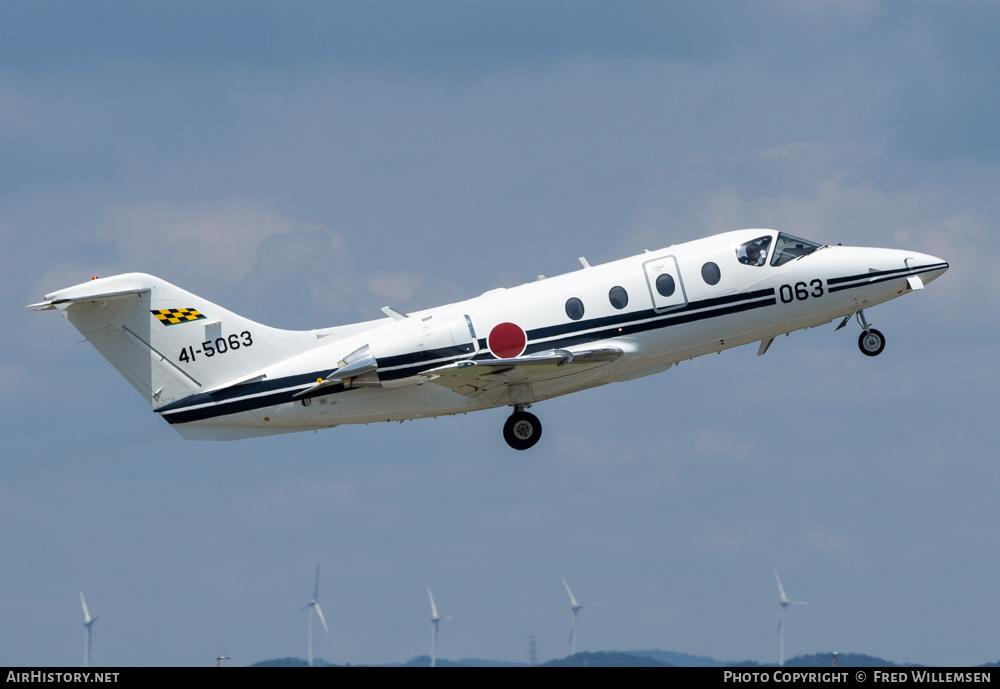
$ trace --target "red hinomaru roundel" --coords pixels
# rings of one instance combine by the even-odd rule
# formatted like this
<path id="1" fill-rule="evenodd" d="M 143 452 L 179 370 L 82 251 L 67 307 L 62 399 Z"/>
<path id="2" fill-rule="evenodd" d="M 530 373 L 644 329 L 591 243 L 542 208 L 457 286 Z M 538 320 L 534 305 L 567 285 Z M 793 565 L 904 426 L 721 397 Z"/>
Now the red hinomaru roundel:
<path id="1" fill-rule="evenodd" d="M 490 351 L 498 358 L 503 359 L 517 357 L 525 351 L 527 340 L 524 330 L 516 324 L 505 322 L 497 325 L 491 330 L 487 341 Z"/>

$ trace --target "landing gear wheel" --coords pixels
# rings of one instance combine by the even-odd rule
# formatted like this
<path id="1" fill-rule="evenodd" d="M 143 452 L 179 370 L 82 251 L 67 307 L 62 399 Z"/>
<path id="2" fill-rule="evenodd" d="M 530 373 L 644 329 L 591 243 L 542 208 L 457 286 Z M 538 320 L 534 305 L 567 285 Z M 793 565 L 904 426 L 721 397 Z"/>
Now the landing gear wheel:
<path id="1" fill-rule="evenodd" d="M 503 428 L 503 436 L 509 446 L 517 450 L 527 450 L 536 444 L 542 435 L 542 426 L 537 417 L 530 413 L 516 410 L 506 421 Z"/>
<path id="2" fill-rule="evenodd" d="M 883 350 L 885 346 L 885 339 L 882 333 L 875 329 L 871 328 L 866 332 L 862 332 L 859 338 L 858 344 L 861 351 L 865 355 L 874 357 L 880 354 Z"/>

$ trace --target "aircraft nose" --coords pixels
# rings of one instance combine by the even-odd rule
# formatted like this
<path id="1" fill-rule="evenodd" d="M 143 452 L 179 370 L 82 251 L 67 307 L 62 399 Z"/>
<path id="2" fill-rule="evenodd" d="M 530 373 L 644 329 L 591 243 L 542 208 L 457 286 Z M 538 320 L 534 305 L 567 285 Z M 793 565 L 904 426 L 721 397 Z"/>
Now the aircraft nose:
<path id="1" fill-rule="evenodd" d="M 912 253 L 908 253 L 905 261 L 906 267 L 918 274 L 921 280 L 924 284 L 928 283 L 941 276 L 948 270 L 949 266 L 948 262 L 940 258 L 928 254 Z"/>

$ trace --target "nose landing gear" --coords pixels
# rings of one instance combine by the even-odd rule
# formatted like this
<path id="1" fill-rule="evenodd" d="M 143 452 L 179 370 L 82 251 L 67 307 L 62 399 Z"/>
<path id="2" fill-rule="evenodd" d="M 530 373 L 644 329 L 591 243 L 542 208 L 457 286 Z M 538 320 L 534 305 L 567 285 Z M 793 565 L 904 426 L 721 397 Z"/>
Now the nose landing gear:
<path id="1" fill-rule="evenodd" d="M 859 347 L 863 354 L 873 357 L 879 355 L 883 350 L 885 346 L 885 338 L 881 332 L 873 328 L 871 328 L 865 317 L 863 310 L 856 312 L 864 330 L 858 340 Z"/>
<path id="2" fill-rule="evenodd" d="M 885 338 L 881 332 L 873 328 L 869 328 L 868 330 L 861 333 L 858 343 L 862 353 L 868 356 L 876 356 L 882 352 L 885 346 Z"/>
<path id="3" fill-rule="evenodd" d="M 542 427 L 538 418 L 533 414 L 523 411 L 525 405 L 514 405 L 515 410 L 506 421 L 503 428 L 503 436 L 509 446 L 517 450 L 527 450 L 536 444 L 542 435 Z"/>
<path id="4" fill-rule="evenodd" d="M 878 355 L 884 350 L 885 344 L 885 337 L 878 329 L 871 328 L 862 310 L 846 316 L 837 329 L 838 330 L 846 325 L 851 315 L 856 315 L 863 329 L 858 341 L 859 348 L 864 355 L 873 357 Z"/>

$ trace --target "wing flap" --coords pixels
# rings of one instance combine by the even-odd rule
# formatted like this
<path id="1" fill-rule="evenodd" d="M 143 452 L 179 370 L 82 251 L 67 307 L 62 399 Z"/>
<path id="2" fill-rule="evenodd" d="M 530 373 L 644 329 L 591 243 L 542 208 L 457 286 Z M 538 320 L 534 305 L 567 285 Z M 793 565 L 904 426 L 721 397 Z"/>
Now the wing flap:
<path id="1" fill-rule="evenodd" d="M 563 349 L 551 350 L 526 356 L 502 359 L 465 360 L 427 370 L 419 374 L 431 382 L 450 389 L 467 397 L 476 397 L 497 387 L 571 375 L 617 360 L 624 353 L 619 348 L 605 348 L 575 351 Z"/>

